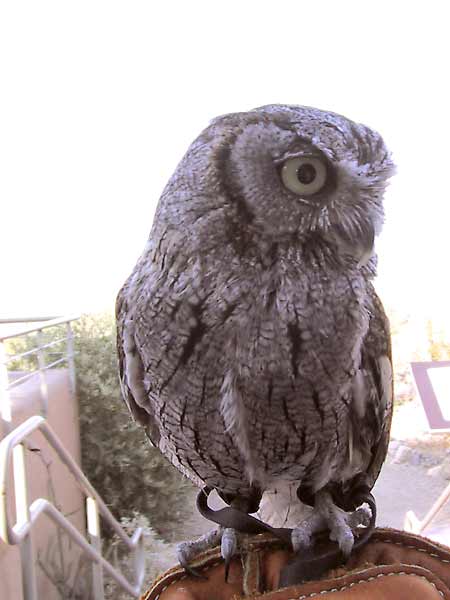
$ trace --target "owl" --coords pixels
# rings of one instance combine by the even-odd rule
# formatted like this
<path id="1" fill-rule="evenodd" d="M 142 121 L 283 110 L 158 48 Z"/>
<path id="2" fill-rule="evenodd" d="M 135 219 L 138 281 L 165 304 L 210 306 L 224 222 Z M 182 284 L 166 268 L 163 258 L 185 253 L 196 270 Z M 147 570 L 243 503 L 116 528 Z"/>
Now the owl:
<path id="1" fill-rule="evenodd" d="M 299 551 L 312 543 L 314 532 L 325 526 L 346 556 L 354 544 L 354 529 L 367 518 L 350 500 L 355 488 L 372 489 L 387 452 L 393 397 L 389 324 L 372 283 L 376 273 L 374 241 L 383 224 L 383 192 L 395 168 L 380 134 L 341 115 L 308 107 L 289 105 L 268 105 L 249 111 L 217 117 L 193 142 L 162 193 L 146 247 L 117 298 L 118 349 L 123 397 L 135 420 L 143 426 L 150 440 L 177 468 L 199 486 L 215 490 L 228 505 L 244 513 L 256 512 L 262 497 L 277 496 L 279 504 L 311 507 L 292 529 L 292 544 Z M 228 560 L 236 548 L 234 528 L 221 528 L 210 536 L 179 546 L 179 559 L 185 566 L 204 545 L 222 543 L 222 555 Z"/>

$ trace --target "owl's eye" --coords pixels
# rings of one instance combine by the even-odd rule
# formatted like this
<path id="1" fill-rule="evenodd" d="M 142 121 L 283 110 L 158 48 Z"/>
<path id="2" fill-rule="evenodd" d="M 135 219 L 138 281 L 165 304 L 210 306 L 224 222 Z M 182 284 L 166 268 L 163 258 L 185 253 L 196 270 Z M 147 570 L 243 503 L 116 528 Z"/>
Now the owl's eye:
<path id="1" fill-rule="evenodd" d="M 291 191 L 299 195 L 308 196 L 316 193 L 324 187 L 327 177 L 327 168 L 323 161 L 316 157 L 301 156 L 289 159 L 283 164 L 281 171 L 281 178 L 285 186 Z"/>

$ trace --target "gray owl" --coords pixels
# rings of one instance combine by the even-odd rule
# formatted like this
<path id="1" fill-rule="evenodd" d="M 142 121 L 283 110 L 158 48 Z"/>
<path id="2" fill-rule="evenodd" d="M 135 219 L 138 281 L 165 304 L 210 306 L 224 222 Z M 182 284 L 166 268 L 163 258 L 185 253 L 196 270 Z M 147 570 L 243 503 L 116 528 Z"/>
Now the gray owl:
<path id="1" fill-rule="evenodd" d="M 150 440 L 183 473 L 199 486 L 214 489 L 228 504 L 244 513 L 256 512 L 261 496 L 276 492 L 283 502 L 314 507 L 292 530 L 292 544 L 297 551 L 310 545 L 314 531 L 327 527 L 346 556 L 354 545 L 354 529 L 366 519 L 368 513 L 351 505 L 352 490 L 361 485 L 371 490 L 386 455 L 392 410 L 392 376 L 389 325 L 372 283 L 377 267 L 373 247 L 383 221 L 382 195 L 395 167 L 381 137 L 375 131 L 333 113 L 303 106 L 269 105 L 254 110 L 217 117 L 192 144 L 162 193 L 146 248 L 118 296 L 117 313 L 120 372 L 123 395 L 134 418 L 143 425 Z M 228 560 L 237 545 L 233 528 L 221 528 L 214 534 L 179 547 L 179 559 L 184 565 L 206 544 L 222 543 L 222 555 Z"/>

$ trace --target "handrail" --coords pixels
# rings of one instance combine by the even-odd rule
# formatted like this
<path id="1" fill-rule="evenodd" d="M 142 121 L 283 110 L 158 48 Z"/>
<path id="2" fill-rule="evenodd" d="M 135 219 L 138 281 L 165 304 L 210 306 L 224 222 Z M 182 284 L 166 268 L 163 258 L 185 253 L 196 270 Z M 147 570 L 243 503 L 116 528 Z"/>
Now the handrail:
<path id="1" fill-rule="evenodd" d="M 33 416 L 9 433 L 0 443 L 0 536 L 8 545 L 23 544 L 30 536 L 30 532 L 42 512 L 63 529 L 90 559 L 99 565 L 125 590 L 134 597 L 139 597 L 144 577 L 144 562 L 142 528 L 137 528 L 133 535 L 129 538 L 84 474 L 43 417 Z M 52 503 L 41 497 L 28 506 L 24 459 L 23 443 L 34 431 L 40 431 L 50 445 L 72 474 L 86 496 L 87 503 L 88 531 L 93 539 L 91 545 L 58 510 Z M 98 523 L 99 512 L 131 552 L 134 551 L 135 582 L 131 583 L 102 556 L 99 542 Z M 22 564 L 25 599 L 35 600 L 36 596 L 33 568 L 31 564 Z M 8 479 L 12 468 L 13 473 L 17 523 L 12 524 L 8 510 Z M 31 543 L 28 555 L 32 560 Z"/>
<path id="2" fill-rule="evenodd" d="M 24 319 L 0 319 L 0 324 L 10 324 L 26 322 L 37 322 L 40 324 L 17 330 L 8 334 L 0 335 L 0 342 L 9 339 L 38 331 L 51 327 L 67 323 L 78 319 L 80 315 L 71 315 L 67 317 L 58 317 L 48 318 L 40 320 L 36 318 Z"/>
<path id="3" fill-rule="evenodd" d="M 41 345 L 38 347 L 13 355 L 8 356 L 6 360 L 6 364 L 33 354 L 39 350 L 43 350 L 65 342 L 68 339 L 65 337 Z"/>
<path id="4" fill-rule="evenodd" d="M 421 521 L 412 510 L 408 511 L 405 516 L 404 523 L 404 530 L 420 535 L 431 523 L 442 508 L 450 499 L 450 485 L 449 483 Z"/>
<path id="5" fill-rule="evenodd" d="M 45 417 L 49 400 L 46 375 L 46 371 L 66 361 L 69 371 L 71 392 L 75 394 L 75 372 L 72 321 L 79 319 L 79 315 L 70 315 L 65 317 L 41 317 L 0 319 L 0 324 L 27 323 L 27 326 L 4 334 L 0 334 L 0 415 L 4 431 L 10 432 L 12 417 L 12 407 L 10 395 L 11 390 L 36 375 L 40 377 L 41 405 L 41 412 Z M 37 356 L 37 368 L 26 372 L 20 377 L 10 382 L 8 368 L 12 361 L 22 357 L 33 355 Z M 14 355 L 7 355 L 5 341 L 24 336 L 36 332 L 37 342 L 36 347 Z M 66 325 L 66 336 L 45 343 L 42 336 L 43 330 L 59 325 Z M 47 365 L 44 350 L 51 347 L 66 342 L 66 347 L 57 352 L 63 356 Z"/>
<path id="6" fill-rule="evenodd" d="M 0 324 L 12 324 L 19 323 L 40 322 L 47 321 L 53 319 L 60 318 L 57 314 L 56 316 L 48 316 L 40 317 L 36 316 L 30 317 L 5 318 L 0 318 Z"/>

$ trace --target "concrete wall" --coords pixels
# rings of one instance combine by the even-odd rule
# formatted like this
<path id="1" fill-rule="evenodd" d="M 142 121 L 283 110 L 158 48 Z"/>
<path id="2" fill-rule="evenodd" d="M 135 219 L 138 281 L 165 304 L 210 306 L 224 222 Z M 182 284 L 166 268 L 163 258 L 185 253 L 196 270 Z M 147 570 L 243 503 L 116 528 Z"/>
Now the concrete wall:
<path id="1" fill-rule="evenodd" d="M 27 470 L 29 485 L 29 502 L 40 497 L 44 497 L 55 503 L 77 529 L 84 532 L 85 527 L 84 498 L 72 476 L 50 448 L 41 434 L 37 432 L 31 440 L 31 447 L 36 450 L 26 452 Z M 39 599 L 54 600 L 70 597 L 66 589 L 64 593 L 61 584 L 59 592 L 50 579 L 58 577 L 71 583 L 79 565 L 79 551 L 73 544 L 69 544 L 65 536 L 58 538 L 55 525 L 43 514 L 36 524 L 32 534 L 35 552 Z M 54 369 L 46 372 L 49 394 L 49 399 L 47 419 L 50 425 L 71 455 L 80 463 L 80 447 L 77 403 L 70 393 L 68 370 L 63 369 Z M 5 545 L 0 539 L 0 600 L 22 600 L 20 556 L 18 547 Z M 38 378 L 34 377 L 11 390 L 14 427 L 33 415 L 40 414 L 40 391 Z M 9 498 L 10 514 L 14 516 L 14 504 L 13 489 L 11 485 Z M 72 563 L 72 576 L 67 574 Z M 82 569 L 80 577 L 85 575 Z"/>

